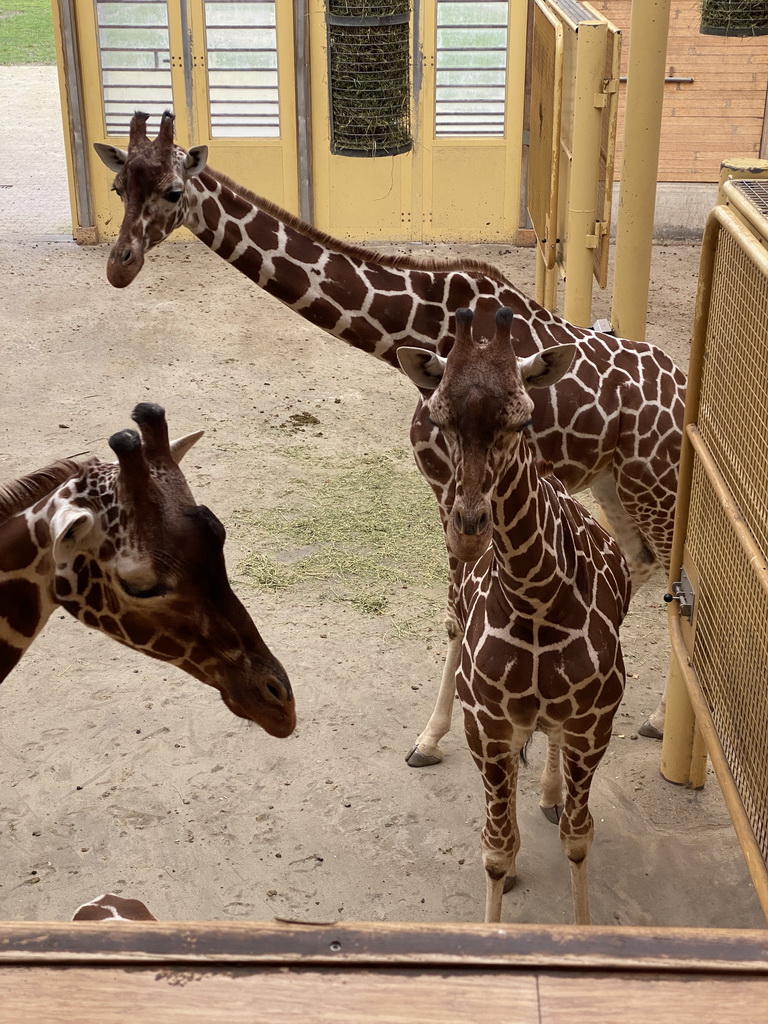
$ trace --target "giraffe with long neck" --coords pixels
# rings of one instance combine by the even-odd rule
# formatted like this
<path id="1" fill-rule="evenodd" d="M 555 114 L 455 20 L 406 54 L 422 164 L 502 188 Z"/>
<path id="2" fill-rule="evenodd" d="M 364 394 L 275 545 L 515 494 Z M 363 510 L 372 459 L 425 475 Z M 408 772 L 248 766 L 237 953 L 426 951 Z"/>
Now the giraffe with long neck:
<path id="1" fill-rule="evenodd" d="M 529 325 L 506 307 L 497 312 L 495 337 L 481 345 L 471 337 L 472 311 L 458 310 L 455 341 L 446 360 L 417 348 L 399 349 L 402 368 L 428 397 L 428 416 L 442 429 L 456 484 L 445 525 L 446 543 L 454 559 L 455 610 L 463 637 L 455 674 L 468 745 L 483 778 L 487 814 L 481 842 L 486 878 L 486 921 L 499 921 L 505 880 L 513 883 L 520 840 L 515 811 L 518 759 L 535 730 L 546 734 L 550 748 L 542 780 L 541 806 L 551 820 L 559 820 L 560 839 L 570 865 L 575 923 L 590 923 L 585 865 L 595 829 L 587 803 L 594 773 L 606 749 L 626 680 L 618 631 L 629 604 L 630 575 L 618 544 L 541 464 L 527 438 L 534 404 L 528 390 L 549 387 L 568 369 L 577 351 L 572 344 L 552 347 L 518 360 L 515 354 Z"/>
<path id="2" fill-rule="evenodd" d="M 163 408 L 142 402 L 132 412 L 140 431 L 123 430 L 108 439 L 118 463 L 105 462 L 94 456 L 81 463 L 66 459 L 0 487 L 0 682 L 5 679 L 34 641 L 55 608 L 62 607 L 81 622 L 146 655 L 174 664 L 195 678 L 216 688 L 232 714 L 257 723 L 273 736 L 288 737 L 295 725 L 295 704 L 288 677 L 229 584 L 223 553 L 225 529 L 210 509 L 196 504 L 178 463 L 203 431 L 170 443 Z"/>
<path id="3" fill-rule="evenodd" d="M 117 288 L 127 287 L 142 269 L 145 252 L 163 241 L 175 228 L 184 226 L 247 277 L 322 330 L 398 369 L 398 349 L 412 345 L 436 353 L 440 339 L 453 338 L 457 308 L 473 308 L 476 334 L 491 337 L 498 308 L 509 307 L 530 326 L 518 341 L 518 356 L 526 357 L 561 343 L 576 345 L 574 364 L 555 388 L 534 391 L 532 443 L 571 494 L 590 487 L 610 528 L 623 547 L 635 589 L 659 567 L 669 568 L 684 406 L 685 376 L 665 353 L 654 345 L 624 340 L 572 325 L 527 297 L 491 265 L 472 260 L 426 261 L 406 256 L 388 256 L 329 237 L 207 166 L 207 146 L 193 146 L 188 152 L 173 143 L 173 114 L 165 112 L 156 139 L 146 137 L 147 114 L 137 112 L 131 120 L 128 151 L 106 144 L 94 144 L 102 160 L 116 175 L 113 186 L 124 202 L 124 218 L 107 263 L 107 278 Z M 444 519 L 451 505 L 454 481 L 442 432 L 429 422 L 423 396 L 419 397 L 410 430 L 416 459 L 438 499 Z M 450 708 L 442 699 L 408 759 L 413 767 L 441 760 L 438 741 L 450 726 Z M 451 679 L 460 640 L 449 596 L 448 627 L 449 641 L 444 679 Z M 640 732 L 661 736 L 664 700 Z"/>

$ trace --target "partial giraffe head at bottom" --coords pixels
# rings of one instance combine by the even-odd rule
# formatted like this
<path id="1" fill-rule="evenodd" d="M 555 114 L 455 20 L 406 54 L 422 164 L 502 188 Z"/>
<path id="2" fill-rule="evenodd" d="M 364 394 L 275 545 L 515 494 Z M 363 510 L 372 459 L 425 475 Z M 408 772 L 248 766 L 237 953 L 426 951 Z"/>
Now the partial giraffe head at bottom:
<path id="1" fill-rule="evenodd" d="M 78 907 L 73 916 L 72 921 L 156 921 L 157 919 L 142 901 L 134 898 L 121 897 L 112 893 L 106 893 Z"/>
<path id="2" fill-rule="evenodd" d="M 201 681 L 218 689 L 227 707 L 237 716 L 257 723 L 272 736 L 287 737 L 295 727 L 295 702 L 285 670 L 263 641 L 253 621 L 229 585 L 224 558 L 225 528 L 207 507 L 196 504 L 178 462 L 203 432 L 170 443 L 164 411 L 158 404 L 142 403 L 131 414 L 141 433 L 126 429 L 108 439 L 118 463 L 108 463 L 94 457 L 84 462 L 62 461 L 0 488 L 0 682 L 18 662 L 58 604 L 82 622 L 143 653 L 175 665 Z"/>

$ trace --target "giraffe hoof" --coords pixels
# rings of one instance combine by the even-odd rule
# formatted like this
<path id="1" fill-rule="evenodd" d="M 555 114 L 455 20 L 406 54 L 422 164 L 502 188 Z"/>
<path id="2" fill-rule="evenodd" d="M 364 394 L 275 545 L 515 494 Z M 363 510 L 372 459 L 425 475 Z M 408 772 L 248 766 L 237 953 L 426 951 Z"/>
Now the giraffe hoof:
<path id="1" fill-rule="evenodd" d="M 418 745 L 415 745 L 408 754 L 405 759 L 409 767 L 418 768 L 439 764 L 442 760 L 442 756 L 431 755 L 423 753 L 419 750 Z"/>
<path id="2" fill-rule="evenodd" d="M 563 809 L 561 805 L 554 805 L 549 807 L 541 807 L 542 812 L 547 819 L 552 823 L 558 825 Z"/>
<path id="3" fill-rule="evenodd" d="M 503 887 L 503 893 L 505 894 L 509 892 L 516 886 L 517 880 L 517 875 L 509 875 L 505 877 Z"/>
<path id="4" fill-rule="evenodd" d="M 639 727 L 638 732 L 641 736 L 658 740 L 663 739 L 663 731 L 653 725 L 650 719 L 648 719 Z"/>

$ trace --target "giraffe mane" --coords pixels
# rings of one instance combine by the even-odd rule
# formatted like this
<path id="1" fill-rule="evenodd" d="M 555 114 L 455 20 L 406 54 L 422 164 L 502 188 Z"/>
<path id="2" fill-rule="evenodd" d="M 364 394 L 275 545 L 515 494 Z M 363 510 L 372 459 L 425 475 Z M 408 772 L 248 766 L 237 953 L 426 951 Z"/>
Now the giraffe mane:
<path id="1" fill-rule="evenodd" d="M 0 524 L 18 514 L 48 494 L 55 488 L 81 471 L 82 465 L 71 458 L 57 461 L 50 465 L 18 479 L 0 485 Z"/>
<path id="2" fill-rule="evenodd" d="M 258 195 L 225 175 L 206 165 L 206 169 L 221 184 L 254 204 L 258 207 L 321 245 L 333 247 L 338 252 L 366 262 L 394 269 L 409 269 L 430 272 L 464 271 L 483 275 L 496 282 L 513 287 L 500 270 L 489 263 L 471 258 L 457 258 L 453 260 L 443 260 L 436 258 L 425 258 L 408 255 L 389 255 L 372 250 L 364 246 L 346 242 L 316 228 L 267 199 Z"/>

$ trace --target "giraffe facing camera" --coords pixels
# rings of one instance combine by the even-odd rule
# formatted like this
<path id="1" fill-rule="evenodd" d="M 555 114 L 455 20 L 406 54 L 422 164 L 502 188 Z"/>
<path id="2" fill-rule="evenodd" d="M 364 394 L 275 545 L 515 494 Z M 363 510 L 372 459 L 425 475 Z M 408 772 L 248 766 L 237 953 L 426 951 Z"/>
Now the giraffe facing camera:
<path id="1" fill-rule="evenodd" d="M 170 663 L 218 690 L 232 714 L 256 723 L 272 736 L 287 737 L 296 725 L 294 697 L 285 670 L 263 641 L 252 619 L 229 585 L 224 556 L 225 529 L 210 509 L 196 504 L 178 462 L 202 435 L 200 430 L 171 443 L 162 406 L 141 402 L 132 413 L 141 433 L 128 429 L 114 434 L 108 441 L 118 460 L 115 464 L 93 456 L 84 461 L 64 460 L 0 487 L 0 682 L 16 665 L 58 605 L 81 622 L 146 655 Z"/>
<path id="2" fill-rule="evenodd" d="M 399 349 L 402 368 L 418 387 L 429 391 L 428 415 L 445 439 L 456 485 L 444 527 L 452 568 L 452 614 L 463 637 L 450 680 L 444 676 L 442 698 L 453 703 L 454 686 L 461 700 L 467 744 L 483 779 L 487 815 L 480 842 L 486 874 L 486 922 L 501 920 L 502 893 L 514 883 L 520 838 L 516 817 L 518 762 L 534 732 L 543 731 L 549 744 L 539 805 L 550 821 L 559 821 L 560 840 L 569 863 L 575 922 L 590 924 L 586 865 L 595 827 L 587 803 L 594 773 L 607 747 L 626 681 L 618 630 L 629 605 L 630 573 L 618 544 L 545 468 L 543 473 L 528 438 L 532 406 L 530 389 L 551 387 L 566 373 L 574 358 L 576 347 L 567 343 L 518 360 L 511 335 L 529 330 L 526 321 L 501 308 L 495 316 L 495 334 L 485 342 L 472 338 L 472 311 L 457 311 L 455 341 L 446 359 L 417 348 Z"/>

